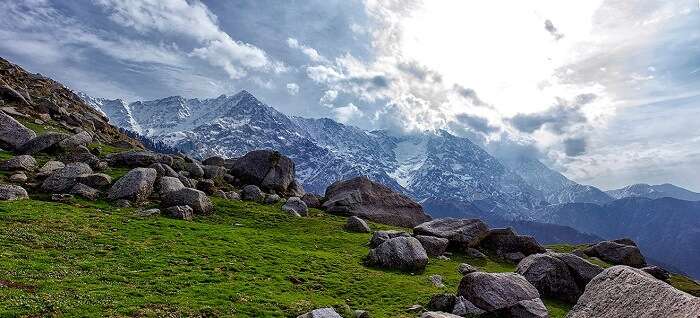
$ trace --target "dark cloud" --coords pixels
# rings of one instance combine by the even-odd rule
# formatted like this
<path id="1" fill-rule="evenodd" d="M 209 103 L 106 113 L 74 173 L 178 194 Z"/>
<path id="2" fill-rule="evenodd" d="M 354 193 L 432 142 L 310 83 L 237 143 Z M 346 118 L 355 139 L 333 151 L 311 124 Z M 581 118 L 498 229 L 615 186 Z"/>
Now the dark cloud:
<path id="1" fill-rule="evenodd" d="M 561 34 L 549 19 L 545 21 L 545 30 L 551 34 L 557 41 L 563 38 L 564 36 L 562 33 Z"/>
<path id="2" fill-rule="evenodd" d="M 580 124 L 586 123 L 587 119 L 580 109 L 597 98 L 596 94 L 583 94 L 577 96 L 573 102 L 568 102 L 559 98 L 557 105 L 543 112 L 531 114 L 518 114 L 510 119 L 510 123 L 519 131 L 527 133 L 532 133 L 542 128 L 545 128 L 554 133 L 561 135 L 566 134 L 570 127 Z"/>
<path id="3" fill-rule="evenodd" d="M 486 118 L 465 114 L 461 114 L 456 116 L 457 121 L 462 124 L 467 126 L 477 131 L 485 134 L 489 134 L 500 131 L 500 127 L 492 126 Z"/>
<path id="4" fill-rule="evenodd" d="M 567 156 L 574 157 L 582 155 L 586 152 L 587 146 L 587 141 L 581 137 L 575 138 L 568 138 L 564 140 L 564 149 Z"/>
<path id="5" fill-rule="evenodd" d="M 459 94 L 463 97 L 467 99 L 472 101 L 473 104 L 479 106 L 485 106 L 486 104 L 479 98 L 477 94 L 474 90 L 470 88 L 466 88 L 459 85 L 455 85 L 454 88 L 457 92 Z"/>
<path id="6" fill-rule="evenodd" d="M 415 61 L 409 62 L 403 62 L 398 64 L 397 67 L 400 70 L 411 75 L 420 80 L 425 81 L 431 81 L 437 83 L 442 83 L 442 75 Z"/>

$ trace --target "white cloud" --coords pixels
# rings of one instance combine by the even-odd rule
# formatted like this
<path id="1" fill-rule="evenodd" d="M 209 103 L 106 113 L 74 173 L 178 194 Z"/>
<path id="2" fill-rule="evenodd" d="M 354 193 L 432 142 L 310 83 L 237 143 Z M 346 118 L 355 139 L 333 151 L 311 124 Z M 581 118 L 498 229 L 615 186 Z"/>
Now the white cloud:
<path id="1" fill-rule="evenodd" d="M 328 90 L 326 91 L 325 91 L 323 96 L 319 99 L 319 104 L 325 107 L 332 107 L 333 105 L 332 103 L 336 100 L 338 96 L 338 92 L 334 90 Z"/>
<path id="2" fill-rule="evenodd" d="M 289 94 L 290 95 L 294 96 L 298 94 L 300 89 L 299 85 L 295 83 L 288 83 L 286 86 L 287 90 Z"/>
<path id="3" fill-rule="evenodd" d="M 333 109 L 335 115 L 335 119 L 342 123 L 348 123 L 352 121 L 363 117 L 364 113 L 356 106 L 351 103 L 346 106 L 340 107 Z"/>
<path id="4" fill-rule="evenodd" d="M 302 44 L 296 39 L 292 38 L 288 38 L 287 43 L 290 48 L 300 50 L 304 54 L 313 62 L 327 62 L 327 59 L 318 53 L 315 49 Z"/>

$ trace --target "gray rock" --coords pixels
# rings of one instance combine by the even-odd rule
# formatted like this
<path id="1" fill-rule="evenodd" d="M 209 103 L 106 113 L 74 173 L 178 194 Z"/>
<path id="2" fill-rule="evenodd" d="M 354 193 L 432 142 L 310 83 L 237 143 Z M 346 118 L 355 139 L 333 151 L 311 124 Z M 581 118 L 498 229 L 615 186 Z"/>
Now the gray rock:
<path id="1" fill-rule="evenodd" d="M 370 314 L 366 311 L 362 310 L 355 310 L 354 313 L 354 318 L 370 318 Z"/>
<path id="2" fill-rule="evenodd" d="M 158 191 L 160 196 L 164 196 L 168 193 L 179 190 L 185 188 L 185 187 L 179 179 L 174 177 L 161 177 L 158 182 Z"/>
<path id="3" fill-rule="evenodd" d="M 205 177 L 204 176 L 204 170 L 200 164 L 196 162 L 191 162 L 186 164 L 186 170 L 189 174 L 189 177 L 197 179 Z"/>
<path id="4" fill-rule="evenodd" d="M 347 220 L 344 228 L 348 231 L 351 232 L 366 233 L 370 233 L 371 231 L 369 226 L 365 221 L 360 218 L 355 216 L 350 216 Z"/>
<path id="5" fill-rule="evenodd" d="M 226 199 L 226 193 L 222 190 L 216 190 L 213 195 L 215 197 Z"/>
<path id="6" fill-rule="evenodd" d="M 155 208 L 151 208 L 153 209 L 140 210 L 136 212 L 136 215 L 140 217 L 149 217 L 157 215 L 160 215 L 161 212 L 160 209 Z"/>
<path id="7" fill-rule="evenodd" d="M 294 212 L 300 215 L 301 216 L 308 216 L 308 209 L 306 205 L 300 198 L 296 197 L 290 197 L 285 203 L 282 207 L 282 210 L 288 212 Z"/>
<path id="8" fill-rule="evenodd" d="M 626 245 L 610 241 L 602 241 L 584 250 L 585 254 L 592 257 L 596 257 L 606 262 L 616 265 L 625 265 L 637 268 L 646 267 L 646 262 L 638 247 L 631 245 Z"/>
<path id="9" fill-rule="evenodd" d="M 668 271 L 658 266 L 650 266 L 646 267 L 640 269 L 647 273 L 660 280 L 665 281 L 669 280 L 671 275 Z"/>
<path id="10" fill-rule="evenodd" d="M 185 187 L 190 188 L 196 188 L 196 180 L 191 179 L 183 176 L 179 176 L 178 178 Z"/>
<path id="11" fill-rule="evenodd" d="M 58 146 L 63 149 L 67 150 L 79 147 L 80 146 L 85 146 L 92 142 L 92 137 L 87 131 L 83 131 L 64 139 L 58 143 Z"/>
<path id="12" fill-rule="evenodd" d="M 193 218 L 193 209 L 189 206 L 185 205 L 183 206 L 172 206 L 165 209 L 165 212 L 172 217 L 177 219 L 188 220 L 192 220 Z"/>
<path id="13" fill-rule="evenodd" d="M 0 201 L 10 201 L 24 199 L 28 199 L 28 194 L 25 189 L 21 187 L 16 185 L 0 184 Z"/>
<path id="14" fill-rule="evenodd" d="M 462 275 L 466 275 L 471 273 L 480 271 L 479 269 L 469 264 L 465 263 L 461 263 L 458 267 L 458 272 Z"/>
<path id="15" fill-rule="evenodd" d="M 39 170 L 37 174 L 38 177 L 45 177 L 56 171 L 61 169 L 65 167 L 65 164 L 59 161 L 52 160 L 47 162 L 39 169 Z"/>
<path id="16" fill-rule="evenodd" d="M 245 201 L 251 201 L 260 202 L 264 199 L 264 195 L 260 188 L 254 185 L 247 185 L 242 189 L 241 194 L 241 199 Z"/>
<path id="17" fill-rule="evenodd" d="M 429 278 L 429 279 L 434 286 L 438 288 L 442 288 L 446 287 L 444 285 L 442 276 L 438 275 L 431 275 Z"/>
<path id="18" fill-rule="evenodd" d="M 107 193 L 107 198 L 112 201 L 120 199 L 125 199 L 138 202 L 143 201 L 149 197 L 152 192 L 157 175 L 156 170 L 151 168 L 134 168 L 121 178 L 114 183 Z"/>
<path id="19" fill-rule="evenodd" d="M 223 166 L 209 165 L 205 165 L 201 168 L 203 168 L 204 174 L 204 178 L 208 179 L 212 179 L 223 178 L 223 177 L 227 172 L 226 168 L 222 167 Z"/>
<path id="20" fill-rule="evenodd" d="M 535 286 L 541 295 L 561 300 L 566 302 L 575 303 L 582 291 L 578 286 L 567 265 L 561 260 L 548 254 L 533 254 L 523 259 L 517 266 L 516 272 L 526 278 L 528 282 Z"/>
<path id="21" fill-rule="evenodd" d="M 93 167 L 97 167 L 100 162 L 99 158 L 92 154 L 88 148 L 84 146 L 78 146 L 72 148 L 66 149 L 63 153 L 59 154 L 58 159 L 65 163 L 82 162 L 87 164 Z"/>
<path id="22" fill-rule="evenodd" d="M 581 291 L 583 291 L 588 282 L 603 271 L 603 268 L 597 265 L 593 264 L 582 258 L 576 255 L 567 253 L 547 253 L 559 259 L 565 263 Z"/>
<path id="23" fill-rule="evenodd" d="M 614 266 L 607 269 L 590 281 L 583 294 L 567 316 L 567 318 L 588 318 L 595 317 L 618 318 L 628 317 L 643 318 L 695 318 L 700 316 L 700 299 L 678 290 L 666 283 L 659 280 L 640 270 L 625 266 Z"/>
<path id="24" fill-rule="evenodd" d="M 72 203 L 74 200 L 74 196 L 70 194 L 52 194 L 51 196 L 51 200 L 56 202 L 67 203 Z"/>
<path id="25" fill-rule="evenodd" d="M 161 163 L 154 163 L 149 166 L 149 168 L 155 169 L 157 173 L 158 177 L 174 177 L 176 178 L 180 176 L 169 166 L 169 165 Z"/>
<path id="26" fill-rule="evenodd" d="M 332 308 L 322 308 L 320 309 L 316 309 L 308 313 L 299 316 L 296 318 L 343 318 Z"/>
<path id="27" fill-rule="evenodd" d="M 231 174 L 239 179 L 246 184 L 256 185 L 267 191 L 273 191 L 285 195 L 290 195 L 288 189 L 294 180 L 295 174 L 295 164 L 291 159 L 278 152 L 269 150 L 256 150 L 248 153 L 235 161 L 230 171 Z"/>
<path id="28" fill-rule="evenodd" d="M 371 249 L 366 259 L 366 263 L 370 266 L 373 266 L 409 272 L 422 272 L 425 268 L 428 262 L 428 256 L 424 249 L 418 240 L 412 237 L 396 237 L 386 241 L 374 249 Z"/>
<path id="29" fill-rule="evenodd" d="M 454 246 L 465 248 L 477 246 L 488 232 L 488 228 L 485 223 L 478 219 L 464 219 L 442 218 L 422 223 L 414 228 L 414 234 L 439 237 L 448 239 Z"/>
<path id="30" fill-rule="evenodd" d="M 383 243 L 388 240 L 397 237 L 411 237 L 408 233 L 401 231 L 391 230 L 386 231 L 378 231 L 374 232 L 372 238 L 370 239 L 369 246 L 371 248 L 375 248 Z"/>
<path id="31" fill-rule="evenodd" d="M 264 201 L 265 204 L 275 204 L 281 201 L 281 197 L 279 195 L 273 194 L 269 194 L 271 195 L 266 195 Z"/>
<path id="32" fill-rule="evenodd" d="M 196 187 L 197 189 L 202 191 L 208 195 L 213 195 L 217 188 L 213 180 L 207 179 L 202 179 L 197 182 L 197 186 Z"/>
<path id="33" fill-rule="evenodd" d="M 9 181 L 15 183 L 25 183 L 28 179 L 27 175 L 25 173 L 21 172 L 13 174 L 9 177 Z"/>
<path id="34" fill-rule="evenodd" d="M 487 258 L 485 254 L 474 248 L 467 248 L 465 251 L 465 255 L 468 257 L 478 259 L 485 259 Z"/>
<path id="35" fill-rule="evenodd" d="M 318 209 L 321 208 L 321 202 L 320 197 L 312 193 L 305 193 L 301 198 L 309 208 L 314 208 Z"/>
<path id="36" fill-rule="evenodd" d="M 92 174 L 82 175 L 76 178 L 76 181 L 83 184 L 93 188 L 102 189 L 109 187 L 112 182 L 112 180 L 110 176 L 106 174 L 100 173 L 94 173 Z"/>
<path id="37" fill-rule="evenodd" d="M 427 308 L 434 311 L 451 312 L 455 306 L 456 296 L 453 294 L 434 294 L 431 298 L 428 304 Z"/>
<path id="38" fill-rule="evenodd" d="M 182 189 L 168 193 L 161 198 L 161 202 L 164 207 L 179 206 L 186 205 L 191 207 L 194 213 L 202 215 L 207 214 L 211 214 L 213 211 L 213 205 L 204 192 L 195 189 L 187 188 L 182 188 Z"/>
<path id="39" fill-rule="evenodd" d="M 480 243 L 480 247 L 487 252 L 492 253 L 499 257 L 516 263 L 526 256 L 541 253 L 545 253 L 546 249 L 539 244 L 533 237 L 527 236 L 517 235 L 512 228 L 507 228 L 503 229 L 494 229 L 490 230 Z"/>
<path id="40" fill-rule="evenodd" d="M 146 151 L 134 151 L 132 152 L 126 152 L 107 155 L 106 159 L 111 166 L 138 167 L 147 167 L 154 163 L 163 163 L 169 165 L 171 165 L 173 161 L 172 157 L 162 154 Z"/>
<path id="41" fill-rule="evenodd" d="M 394 191 L 388 187 L 372 181 L 366 177 L 359 177 L 348 180 L 336 182 L 327 188 L 325 195 L 327 201 L 323 204 L 323 208 L 330 213 L 345 215 L 354 215 L 374 222 L 404 227 L 413 227 L 430 219 L 421 206 L 410 198 Z"/>
<path id="42" fill-rule="evenodd" d="M 549 318 L 548 312 L 546 308 L 541 299 L 533 299 L 531 300 L 525 300 L 517 302 L 514 306 L 497 310 L 491 313 L 497 317 L 505 317 L 528 318 Z"/>
<path id="43" fill-rule="evenodd" d="M 461 296 L 456 297 L 454 306 L 452 310 L 452 313 L 461 317 L 472 317 L 481 315 L 487 312 L 477 307 L 472 303 Z"/>
<path id="44" fill-rule="evenodd" d="M 611 241 L 613 242 L 624 245 L 639 247 L 638 246 L 632 239 L 628 238 L 621 238 L 619 239 L 615 239 Z"/>
<path id="45" fill-rule="evenodd" d="M 55 171 L 43 182 L 41 187 L 45 192 L 52 193 L 62 193 L 72 188 L 76 184 L 79 177 L 93 173 L 92 169 L 86 164 L 82 163 L 71 163 L 62 168 Z"/>
<path id="46" fill-rule="evenodd" d="M 16 150 L 21 146 L 36 137 L 36 133 L 23 125 L 10 116 L 1 111 L 0 112 L 0 148 L 10 150 Z"/>
<path id="47" fill-rule="evenodd" d="M 449 243 L 449 239 L 432 236 L 416 235 L 415 238 L 419 240 L 429 256 L 436 257 L 444 254 L 447 249 Z"/>
<path id="48" fill-rule="evenodd" d="M 131 202 L 127 200 L 121 199 L 113 202 L 113 204 L 115 207 L 122 208 L 126 208 L 131 207 Z"/>
<path id="49" fill-rule="evenodd" d="M 13 171 L 33 171 L 37 164 L 36 160 L 32 156 L 28 155 L 20 155 L 11 158 L 0 163 L 0 170 Z"/>
<path id="50" fill-rule="evenodd" d="M 234 191 L 230 191 L 225 193 L 225 198 L 231 200 L 241 200 L 240 194 L 239 193 Z"/>
<path id="51" fill-rule="evenodd" d="M 437 312 L 432 311 L 428 312 L 425 312 L 421 314 L 420 318 L 460 318 L 460 316 L 445 312 Z"/>
<path id="52" fill-rule="evenodd" d="M 69 190 L 69 194 L 77 195 L 89 200 L 97 200 L 99 197 L 100 193 L 98 190 L 86 185 L 81 183 L 77 183 Z"/>
<path id="53" fill-rule="evenodd" d="M 463 277 L 458 288 L 458 296 L 462 296 L 479 308 L 489 312 L 514 306 L 520 301 L 525 300 L 539 299 L 539 294 L 536 288 L 529 283 L 523 276 L 513 273 L 496 273 L 474 272 Z"/>
<path id="54" fill-rule="evenodd" d="M 217 156 L 212 156 L 214 157 L 210 157 L 202 161 L 202 164 L 205 165 L 210 165 L 224 167 L 225 163 L 225 159 L 223 157 Z"/>
<path id="55" fill-rule="evenodd" d="M 5 100 L 19 103 L 23 106 L 30 106 L 31 104 L 26 97 L 16 90 L 7 85 L 3 84 L 5 85 L 0 86 L 0 97 Z"/>
<path id="56" fill-rule="evenodd" d="M 47 132 L 32 139 L 22 145 L 18 148 L 17 152 L 21 154 L 27 154 L 32 155 L 44 151 L 49 151 L 54 149 L 59 142 L 69 137 L 70 136 L 64 133 L 52 132 Z"/>

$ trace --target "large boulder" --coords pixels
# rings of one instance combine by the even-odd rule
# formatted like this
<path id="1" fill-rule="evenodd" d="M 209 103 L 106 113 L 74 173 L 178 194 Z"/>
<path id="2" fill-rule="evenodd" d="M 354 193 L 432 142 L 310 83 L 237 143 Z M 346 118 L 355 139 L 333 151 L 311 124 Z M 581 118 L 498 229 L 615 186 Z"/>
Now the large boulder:
<path id="1" fill-rule="evenodd" d="M 639 318 L 655 318 L 659 317 L 672 318 L 695 318 L 700 317 L 700 298 L 694 297 L 675 288 L 670 285 L 655 278 L 641 270 L 626 266 L 613 266 L 605 270 L 588 283 L 583 294 L 567 316 L 567 318 L 591 318 L 595 317 L 618 318 L 632 317 Z"/>
<path id="2" fill-rule="evenodd" d="M 416 235 L 415 238 L 419 241 L 426 251 L 428 255 L 432 257 L 436 257 L 444 254 L 449 244 L 449 239 L 432 236 Z"/>
<path id="3" fill-rule="evenodd" d="M 58 155 L 58 159 L 65 163 L 82 162 L 87 164 L 94 168 L 96 168 L 100 162 L 99 158 L 93 154 L 91 152 L 87 147 L 83 146 L 78 146 L 67 149 Z"/>
<path id="4" fill-rule="evenodd" d="M 202 161 L 202 164 L 205 165 L 210 165 L 224 167 L 225 165 L 225 160 L 223 157 L 217 156 L 212 156 L 214 157 L 210 157 Z"/>
<path id="5" fill-rule="evenodd" d="M 10 201 L 24 199 L 28 198 L 28 194 L 26 190 L 20 186 L 14 185 L 0 184 L 0 201 Z"/>
<path id="6" fill-rule="evenodd" d="M 589 256 L 598 258 L 606 262 L 616 265 L 624 265 L 639 268 L 645 267 L 646 263 L 645 259 L 638 247 L 633 245 L 628 245 L 610 241 L 603 241 L 585 249 L 584 253 Z"/>
<path id="7" fill-rule="evenodd" d="M 414 234 L 419 235 L 433 236 L 448 239 L 453 246 L 460 248 L 474 247 L 478 245 L 488 232 L 488 227 L 484 222 L 478 219 L 464 219 L 442 218 L 426 222 L 414 227 Z"/>
<path id="8" fill-rule="evenodd" d="M 29 155 L 19 155 L 4 161 L 0 162 L 0 170 L 13 171 L 33 171 L 37 165 L 37 161 L 33 157 Z"/>
<path id="9" fill-rule="evenodd" d="M 553 256 L 564 262 L 567 266 L 570 272 L 577 284 L 580 290 L 583 291 L 585 287 L 592 279 L 603 271 L 603 268 L 597 265 L 593 264 L 582 258 L 576 255 L 568 253 L 547 253 Z"/>
<path id="10" fill-rule="evenodd" d="M 256 185 L 266 191 L 272 191 L 284 195 L 303 195 L 303 193 L 299 194 L 295 180 L 295 164 L 289 157 L 285 156 L 278 152 L 269 150 L 256 150 L 248 153 L 241 158 L 237 159 L 230 170 L 230 174 L 239 179 L 242 183 Z"/>
<path id="11" fill-rule="evenodd" d="M 202 166 L 204 173 L 204 178 L 209 179 L 216 179 L 223 178 L 227 171 L 224 167 L 215 165 L 206 165 Z"/>
<path id="12" fill-rule="evenodd" d="M 370 233 L 370 228 L 366 222 L 360 218 L 355 216 L 352 216 L 348 218 L 344 227 L 346 231 L 352 232 L 363 233 Z"/>
<path id="13" fill-rule="evenodd" d="M 496 273 L 474 272 L 464 276 L 461 281 L 458 290 L 458 295 L 463 297 L 479 308 L 488 312 L 493 312 L 510 308 L 515 306 L 519 306 L 519 302 L 531 300 L 539 300 L 540 296 L 536 288 L 526 280 L 523 276 L 513 273 Z"/>
<path id="14" fill-rule="evenodd" d="M 211 201 L 203 191 L 190 188 L 183 188 L 178 190 L 170 192 L 161 197 L 161 203 L 164 208 L 175 206 L 182 206 L 186 205 L 192 207 L 194 214 L 204 215 L 213 213 L 213 205 Z"/>
<path id="15" fill-rule="evenodd" d="M 158 182 L 158 192 L 161 197 L 171 192 L 179 190 L 185 188 L 183 184 L 178 178 L 172 177 L 161 177 Z"/>
<path id="16" fill-rule="evenodd" d="M 77 183 L 67 192 L 70 194 L 77 195 L 90 200 L 97 200 L 100 194 L 99 190 L 95 189 L 91 187 L 81 183 Z"/>
<path id="17" fill-rule="evenodd" d="M 56 170 L 45 179 L 41 187 L 43 191 L 50 193 L 62 193 L 72 188 L 77 183 L 77 179 L 82 176 L 88 175 L 93 173 L 92 169 L 87 164 L 81 163 L 70 163 L 63 168 Z"/>
<path id="18" fill-rule="evenodd" d="M 63 140 L 69 137 L 69 135 L 64 133 L 54 132 L 47 132 L 32 139 L 25 143 L 17 149 L 17 152 L 21 154 L 27 154 L 32 155 L 44 151 L 49 151 L 53 150 L 57 148 L 57 144 Z"/>
<path id="19" fill-rule="evenodd" d="M 47 162 L 38 170 L 37 177 L 43 178 L 48 176 L 54 172 L 61 169 L 65 167 L 65 165 L 63 162 L 52 160 L 51 160 Z"/>
<path id="20" fill-rule="evenodd" d="M 296 318 L 343 318 L 332 308 L 323 308 L 319 309 L 316 309 L 312 311 L 302 315 L 301 315 Z"/>
<path id="21" fill-rule="evenodd" d="M 2 111 L 0 111 L 0 148 L 10 150 L 16 150 L 21 146 L 36 137 L 36 133 L 23 125 L 13 118 Z"/>
<path id="22" fill-rule="evenodd" d="M 202 166 L 197 162 L 190 162 L 185 165 L 186 171 L 188 172 L 189 176 L 189 177 L 197 179 L 204 177 L 204 170 Z"/>
<path id="23" fill-rule="evenodd" d="M 140 167 L 147 167 L 155 163 L 163 163 L 169 165 L 171 165 L 173 161 L 172 157 L 166 155 L 148 151 L 134 151 L 130 152 L 111 154 L 106 157 L 107 160 L 111 166 Z"/>
<path id="24" fill-rule="evenodd" d="M 249 201 L 262 202 L 265 196 L 261 189 L 257 186 L 253 185 L 246 185 L 242 190 L 240 195 L 242 200 L 247 201 Z"/>
<path id="25" fill-rule="evenodd" d="M 65 150 L 68 150 L 76 148 L 80 146 L 85 146 L 92 142 L 92 136 L 87 131 L 83 131 L 64 139 L 58 143 L 59 147 Z"/>
<path id="26" fill-rule="evenodd" d="M 154 168 L 157 172 L 158 177 L 179 177 L 179 176 L 176 171 L 169 166 L 169 165 L 161 163 L 154 163 L 149 166 L 149 168 Z"/>
<path id="27" fill-rule="evenodd" d="M 322 206 L 329 212 L 349 215 L 353 215 L 379 223 L 405 227 L 412 227 L 429 220 L 430 216 L 424 213 L 423 208 L 413 200 L 365 177 L 358 177 L 351 179 L 334 183 L 326 189 L 325 195 L 327 200 Z"/>
<path id="28" fill-rule="evenodd" d="M 301 197 L 302 201 L 304 201 L 309 208 L 321 208 L 321 201 L 318 195 L 311 193 L 306 193 Z"/>
<path id="29" fill-rule="evenodd" d="M 134 168 L 125 175 L 114 183 L 108 192 L 107 197 L 110 200 L 116 200 L 123 199 L 137 201 L 142 201 L 148 198 L 152 192 L 157 175 L 156 170 L 151 168 Z"/>
<path id="30" fill-rule="evenodd" d="M 112 182 L 111 176 L 101 173 L 95 173 L 93 174 L 88 174 L 77 177 L 76 181 L 91 187 L 101 189 L 109 187 Z"/>
<path id="31" fill-rule="evenodd" d="M 308 214 L 308 208 L 306 205 L 300 198 L 296 197 L 290 197 L 285 203 L 282 207 L 282 210 L 292 214 L 296 213 L 300 216 L 307 216 Z"/>
<path id="32" fill-rule="evenodd" d="M 521 258 L 529 255 L 546 252 L 546 249 L 539 244 L 533 237 L 529 236 L 517 235 L 512 228 L 507 228 L 503 229 L 494 229 L 490 230 L 480 243 L 480 247 L 484 250 L 504 259 L 518 261 L 521 259 L 513 259 L 511 255 L 522 255 Z"/>
<path id="33" fill-rule="evenodd" d="M 428 262 L 428 257 L 426 252 L 418 240 L 412 237 L 395 237 L 384 242 L 376 248 L 371 249 L 366 259 L 366 263 L 370 266 L 392 269 L 409 272 L 422 272 L 425 268 Z"/>
<path id="34" fill-rule="evenodd" d="M 648 267 L 641 268 L 641 270 L 647 273 L 660 280 L 665 281 L 666 281 L 670 279 L 671 275 L 668 271 L 661 267 L 657 266 L 646 266 Z"/>
<path id="35" fill-rule="evenodd" d="M 572 303 L 575 303 L 582 292 L 571 274 L 567 265 L 561 260 L 553 256 L 546 254 L 533 254 L 521 260 L 517 267 L 516 272 L 526 278 L 528 282 L 535 286 L 541 295 Z"/>
<path id="36" fill-rule="evenodd" d="M 397 237 L 408 237 L 410 236 L 407 232 L 392 230 L 385 231 L 375 231 L 368 244 L 370 248 L 375 248 L 383 243 L 388 240 Z"/>

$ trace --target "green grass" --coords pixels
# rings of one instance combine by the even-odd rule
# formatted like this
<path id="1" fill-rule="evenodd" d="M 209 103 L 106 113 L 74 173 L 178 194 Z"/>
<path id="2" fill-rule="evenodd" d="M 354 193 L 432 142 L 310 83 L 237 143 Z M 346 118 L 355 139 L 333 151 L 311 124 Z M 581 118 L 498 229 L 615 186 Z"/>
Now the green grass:
<path id="1" fill-rule="evenodd" d="M 93 203 L 81 201 L 71 205 L 33 200 L 0 203 L 0 283 L 14 287 L 0 287 L 0 316 L 155 316 L 178 315 L 186 316 L 293 317 L 314 308 L 331 305 L 342 311 L 348 308 L 368 310 L 375 317 L 414 317 L 404 310 L 414 304 L 426 304 L 433 293 L 455 292 L 461 276 L 455 271 L 459 263 L 467 262 L 491 272 L 512 271 L 515 266 L 486 260 L 478 262 L 456 254 L 449 260 L 431 259 L 426 271 L 420 274 L 407 274 L 364 267 L 362 260 L 369 250 L 365 245 L 371 235 L 343 232 L 344 218 L 326 215 L 316 210 L 308 218 L 293 218 L 281 212 L 278 207 L 215 199 L 216 215 L 185 221 L 161 217 L 141 218 L 134 216 L 134 209 L 117 209 L 103 202 Z M 546 301 L 553 317 L 563 317 L 569 305 Z M 435 274 L 443 276 L 446 288 L 433 287 L 428 277 Z"/>
<path id="2" fill-rule="evenodd" d="M 685 276 L 676 274 L 672 274 L 670 278 L 669 283 L 676 288 L 694 296 L 700 297 L 700 284 L 697 282 Z"/>
<path id="3" fill-rule="evenodd" d="M 21 117 L 13 117 L 18 121 L 28 128 L 34 131 L 37 135 L 47 132 L 59 132 L 68 133 L 68 131 L 52 122 L 53 121 L 46 122 L 42 125 L 36 124 L 33 119 L 29 119 Z"/>

